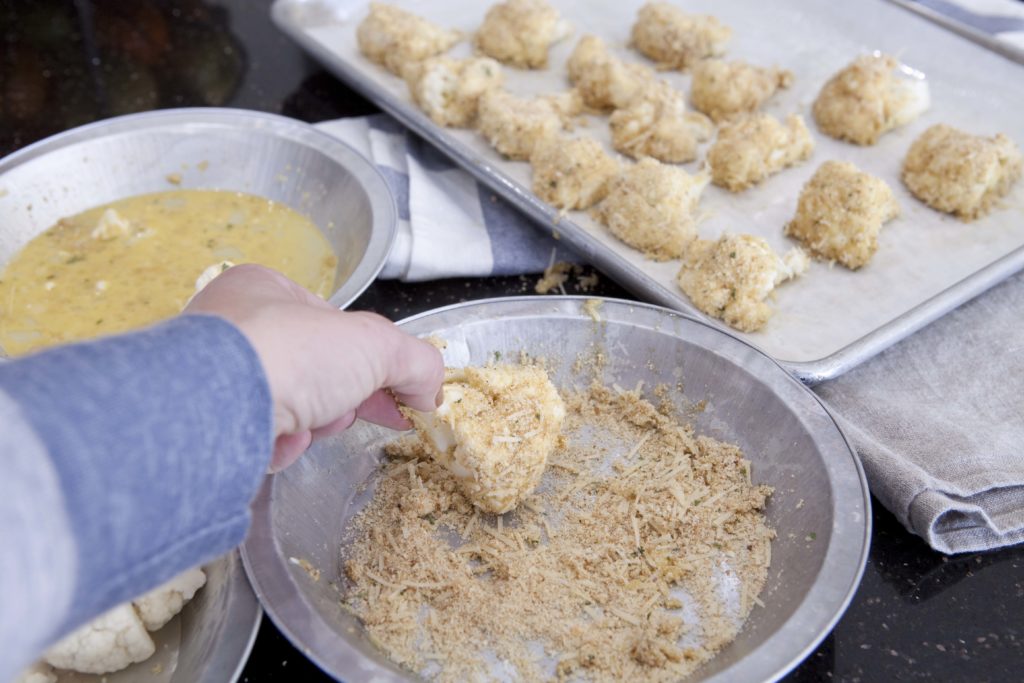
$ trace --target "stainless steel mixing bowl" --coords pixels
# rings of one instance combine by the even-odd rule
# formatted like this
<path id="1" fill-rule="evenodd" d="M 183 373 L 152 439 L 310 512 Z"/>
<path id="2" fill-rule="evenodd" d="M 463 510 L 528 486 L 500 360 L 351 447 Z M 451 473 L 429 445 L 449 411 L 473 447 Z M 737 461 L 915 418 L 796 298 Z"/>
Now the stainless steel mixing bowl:
<path id="1" fill-rule="evenodd" d="M 460 304 L 404 320 L 401 327 L 416 335 L 435 334 L 449 341 L 447 365 L 484 364 L 498 353 L 513 359 L 522 351 L 550 360 L 556 385 L 567 386 L 585 381 L 574 368 L 578 354 L 600 347 L 609 359 L 602 380 L 632 387 L 642 379 L 647 387 L 681 382 L 685 393 L 676 397 L 682 406 L 706 399 L 707 407 L 694 418 L 697 431 L 739 444 L 752 462 L 754 481 L 776 487 L 765 513 L 776 533 L 767 583 L 761 597 L 765 608 L 755 608 L 738 638 L 689 680 L 722 681 L 773 681 L 788 672 L 826 636 L 850 601 L 863 572 L 870 536 L 868 487 L 858 460 L 832 417 L 813 394 L 766 355 L 746 343 L 704 323 L 658 307 L 611 300 L 602 303 L 598 324 L 581 308 L 587 299 L 576 297 L 525 297 Z M 382 444 L 395 435 L 360 422 L 343 435 L 318 444 L 293 467 L 267 480 L 254 506 L 254 525 L 241 551 L 246 568 L 264 607 L 293 644 L 332 676 L 348 682 L 409 680 L 410 675 L 388 662 L 367 639 L 358 622 L 339 608 L 335 584 L 342 583 L 340 543 L 347 523 L 369 497 L 358 489 L 378 473 Z M 318 582 L 289 558 L 306 560 L 322 571 Z"/>
<path id="2" fill-rule="evenodd" d="M 125 116 L 94 123 L 49 138 L 0 159 L 0 265 L 10 259 L 24 244 L 63 217 L 131 195 L 181 188 L 219 189 L 246 192 L 281 202 L 308 216 L 321 229 L 337 253 L 336 291 L 328 300 L 338 307 L 346 307 L 370 284 L 382 268 L 395 236 L 397 213 L 394 200 L 381 174 L 372 164 L 339 140 L 302 122 L 280 116 L 244 110 L 199 108 L 163 110 Z"/>

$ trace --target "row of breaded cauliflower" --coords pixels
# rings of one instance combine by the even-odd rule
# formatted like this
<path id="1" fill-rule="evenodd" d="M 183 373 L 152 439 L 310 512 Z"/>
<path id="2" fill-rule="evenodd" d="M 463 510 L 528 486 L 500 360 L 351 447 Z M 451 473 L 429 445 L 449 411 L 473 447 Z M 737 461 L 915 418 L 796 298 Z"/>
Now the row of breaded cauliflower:
<path id="1" fill-rule="evenodd" d="M 598 36 L 582 35 L 566 63 L 571 91 L 522 98 L 503 89 L 502 64 L 523 69 L 546 69 L 550 47 L 570 33 L 569 25 L 546 0 L 507 0 L 491 7 L 472 41 L 478 56 L 461 59 L 444 56 L 463 36 L 394 6 L 374 3 L 356 31 L 361 53 L 404 79 L 416 104 L 439 126 L 474 127 L 505 158 L 530 162 L 534 194 L 561 210 L 587 210 L 617 238 L 654 260 L 682 259 L 677 284 L 699 309 L 744 332 L 761 329 L 773 313 L 766 300 L 776 285 L 807 270 L 808 255 L 854 269 L 864 266 L 877 250 L 880 227 L 901 212 L 889 185 L 846 161 L 826 160 L 801 190 L 795 215 L 783 231 L 802 244 L 780 258 L 760 236 L 725 233 L 717 240 L 703 240 L 697 235 L 698 201 L 708 182 L 738 193 L 810 157 L 815 143 L 801 115 L 792 114 L 782 121 L 758 109 L 794 77 L 788 71 L 721 59 L 732 30 L 712 16 L 687 14 L 669 3 L 648 3 L 639 10 L 631 32 L 631 46 L 654 62 L 655 68 L 616 57 Z M 981 137 L 941 124 L 930 127 L 911 145 L 903 162 L 902 180 L 913 195 L 935 209 L 969 221 L 987 213 L 1021 175 L 1022 153 L 1007 136 Z M 881 135 L 918 117 L 930 104 L 925 77 L 888 56 L 875 53 L 858 57 L 824 84 L 811 110 L 822 133 L 856 145 L 874 145 Z M 622 163 L 591 137 L 570 135 L 577 117 L 584 112 L 608 114 L 612 146 L 637 163 Z M 692 76 L 690 100 L 697 111 L 688 111 L 684 94 L 656 76 L 656 69 L 689 71 Z M 701 172 L 692 175 L 675 164 L 696 160 L 698 144 L 714 137 Z"/>

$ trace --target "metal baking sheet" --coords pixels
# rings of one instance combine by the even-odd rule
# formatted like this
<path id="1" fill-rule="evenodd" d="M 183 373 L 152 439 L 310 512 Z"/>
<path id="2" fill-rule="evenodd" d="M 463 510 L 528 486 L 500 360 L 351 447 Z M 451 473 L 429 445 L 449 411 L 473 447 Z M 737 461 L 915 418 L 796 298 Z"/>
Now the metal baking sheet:
<path id="1" fill-rule="evenodd" d="M 896 193 L 904 213 L 881 231 L 879 251 L 869 265 L 856 272 L 818 262 L 802 278 L 778 288 L 774 302 L 776 313 L 762 331 L 739 335 L 769 353 L 809 384 L 837 376 L 1024 267 L 1024 183 L 1019 183 L 1000 209 L 971 225 L 933 211 L 914 199 L 899 182 L 899 168 L 909 144 L 927 127 L 940 121 L 982 134 L 1005 133 L 1019 143 L 1024 142 L 1024 89 L 1012 87 L 1024 74 L 1020 66 L 883 0 L 843 3 L 784 0 L 778 2 L 690 0 L 687 11 L 714 13 L 735 31 L 726 57 L 782 66 L 795 72 L 795 84 L 772 100 L 765 110 L 780 116 L 796 111 L 809 118 L 809 107 L 824 81 L 858 54 L 876 49 L 896 55 L 929 77 L 933 107 L 918 120 L 883 137 L 876 146 L 865 148 L 840 143 L 814 131 L 817 146 L 811 160 L 737 196 L 711 185 L 702 197 L 701 207 L 708 217 L 700 224 L 700 235 L 713 239 L 726 230 L 760 235 L 780 251 L 794 244 L 782 235 L 782 226 L 792 217 L 800 188 L 820 164 L 829 159 L 845 159 L 886 180 Z M 442 128 L 434 124 L 414 106 L 403 82 L 359 54 L 354 30 L 367 13 L 367 0 L 277 0 L 272 9 L 274 21 L 328 68 L 452 158 L 479 179 L 641 298 L 702 317 L 675 284 L 678 262 L 653 263 L 613 238 L 585 212 L 558 213 L 531 193 L 529 164 L 504 160 L 475 131 Z M 567 90 L 564 64 L 580 34 L 601 35 L 624 60 L 644 60 L 627 46 L 629 30 L 642 0 L 551 0 L 574 26 L 574 34 L 552 49 L 549 69 L 532 73 L 506 68 L 506 88 L 522 94 Z M 463 0 L 398 0 L 394 3 L 443 25 L 470 33 L 478 27 L 489 4 Z M 608 143 L 607 120 L 592 116 L 581 132 Z M 667 71 L 660 75 L 688 93 L 689 76 Z M 453 54 L 470 54 L 465 42 L 453 49 Z M 699 162 L 684 167 L 696 173 Z"/>

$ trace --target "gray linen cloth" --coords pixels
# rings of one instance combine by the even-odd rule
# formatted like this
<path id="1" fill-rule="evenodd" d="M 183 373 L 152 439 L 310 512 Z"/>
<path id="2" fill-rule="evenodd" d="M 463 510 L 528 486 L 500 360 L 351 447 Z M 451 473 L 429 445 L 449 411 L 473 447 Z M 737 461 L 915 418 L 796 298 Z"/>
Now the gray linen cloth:
<path id="1" fill-rule="evenodd" d="M 955 553 L 988 550 L 1024 541 L 1024 272 L 966 304 L 859 367 L 814 389 L 837 415 L 862 460 L 873 494 L 911 530 L 940 552 Z"/>

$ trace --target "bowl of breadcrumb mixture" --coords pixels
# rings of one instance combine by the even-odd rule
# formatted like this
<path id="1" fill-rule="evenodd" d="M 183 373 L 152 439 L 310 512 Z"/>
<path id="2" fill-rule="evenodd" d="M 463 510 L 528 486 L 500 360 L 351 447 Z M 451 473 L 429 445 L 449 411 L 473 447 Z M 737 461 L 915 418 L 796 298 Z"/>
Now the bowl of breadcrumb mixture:
<path id="1" fill-rule="evenodd" d="M 863 570 L 870 533 L 867 486 L 860 466 L 838 427 L 815 396 L 764 354 L 719 329 L 662 308 L 628 302 L 570 297 L 523 298 L 466 303 L 411 318 L 401 326 L 442 346 L 451 384 L 437 416 L 414 416 L 419 429 L 400 435 L 362 422 L 340 436 L 318 444 L 295 466 L 268 481 L 254 508 L 254 529 L 242 552 L 260 599 L 290 640 L 328 673 L 342 680 L 669 681 L 771 680 L 790 670 L 827 635 L 851 599 Z M 485 479 L 492 488 L 508 483 L 500 503 L 478 491 Z"/>

